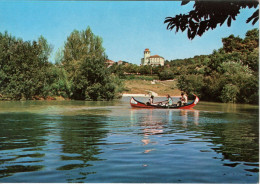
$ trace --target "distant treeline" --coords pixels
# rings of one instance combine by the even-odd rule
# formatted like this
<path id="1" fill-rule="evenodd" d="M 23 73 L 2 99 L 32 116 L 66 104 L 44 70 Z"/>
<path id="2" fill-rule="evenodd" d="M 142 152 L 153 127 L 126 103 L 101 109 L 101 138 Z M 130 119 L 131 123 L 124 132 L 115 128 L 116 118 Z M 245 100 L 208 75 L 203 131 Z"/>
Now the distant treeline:
<path id="1" fill-rule="evenodd" d="M 94 35 L 89 27 L 86 30 L 80 31 L 75 30 L 68 36 L 64 47 L 57 52 L 55 58 L 56 64 L 49 62 L 49 58 L 52 51 L 52 47 L 42 35 L 37 41 L 24 41 L 7 33 L 0 33 L 0 99 L 7 98 L 13 100 L 47 98 L 50 96 L 61 96 L 65 98 L 84 100 L 110 100 L 116 97 L 116 94 L 122 90 L 122 85 L 117 76 L 111 74 L 107 68 L 105 62 L 107 60 L 102 43 L 102 39 Z"/>
<path id="2" fill-rule="evenodd" d="M 199 96 L 201 100 L 224 102 L 252 103 L 257 104 L 259 96 L 259 88 L 258 84 L 259 78 L 259 74 L 258 70 L 259 66 L 259 29 L 254 29 L 247 32 L 244 39 L 232 35 L 222 39 L 223 47 L 209 55 L 196 56 L 192 58 L 166 61 L 164 66 L 140 66 L 125 62 L 121 65 L 115 64 L 108 68 L 106 64 L 107 57 L 104 50 L 101 37 L 94 35 L 89 26 L 86 30 L 80 31 L 75 30 L 68 36 L 64 46 L 56 54 L 54 63 L 49 62 L 50 55 L 52 51 L 52 47 L 43 36 L 39 37 L 37 41 L 23 41 L 22 39 L 16 38 L 7 33 L 0 33 L 0 99 L 9 99 L 13 100 L 46 98 L 56 96 L 60 96 L 67 98 L 81 100 L 110 100 L 116 98 L 119 93 L 123 91 L 124 86 L 122 81 L 125 79 L 134 79 L 136 75 L 149 75 L 149 77 L 137 77 L 140 79 L 148 80 L 157 79 L 163 80 L 170 79 L 176 79 L 178 82 L 177 87 L 181 90 L 185 91 L 189 94 L 195 93 Z"/>
<path id="3" fill-rule="evenodd" d="M 212 54 L 196 56 L 192 58 L 171 60 L 165 62 L 165 66 L 138 66 L 130 63 L 122 65 L 115 64 L 109 68 L 111 72 L 116 74 L 123 79 L 129 79 L 134 78 L 128 73 L 137 74 L 138 73 L 142 75 L 157 75 L 157 78 L 162 80 L 171 79 L 176 79 L 178 83 L 177 87 L 181 90 L 185 91 L 189 94 L 195 93 L 203 100 L 222 102 L 252 103 L 257 105 L 259 96 L 259 88 L 258 84 L 259 78 L 259 29 L 254 29 L 247 32 L 244 39 L 231 35 L 228 37 L 222 39 L 223 47 L 218 50 L 214 50 Z"/>

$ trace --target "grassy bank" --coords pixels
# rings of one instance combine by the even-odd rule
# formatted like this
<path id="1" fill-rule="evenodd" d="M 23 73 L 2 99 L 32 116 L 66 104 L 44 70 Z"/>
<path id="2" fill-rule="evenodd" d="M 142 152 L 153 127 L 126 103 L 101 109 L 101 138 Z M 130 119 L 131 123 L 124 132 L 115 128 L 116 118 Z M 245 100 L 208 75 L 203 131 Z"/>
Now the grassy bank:
<path id="1" fill-rule="evenodd" d="M 122 93 L 131 94 L 149 94 L 149 91 L 152 91 L 156 93 L 160 96 L 165 96 L 168 94 L 170 94 L 172 96 L 180 96 L 180 91 L 176 86 L 177 81 L 172 80 L 170 81 L 161 81 L 157 80 L 153 81 L 143 80 L 135 79 L 133 80 L 124 80 L 125 88 L 126 90 Z"/>

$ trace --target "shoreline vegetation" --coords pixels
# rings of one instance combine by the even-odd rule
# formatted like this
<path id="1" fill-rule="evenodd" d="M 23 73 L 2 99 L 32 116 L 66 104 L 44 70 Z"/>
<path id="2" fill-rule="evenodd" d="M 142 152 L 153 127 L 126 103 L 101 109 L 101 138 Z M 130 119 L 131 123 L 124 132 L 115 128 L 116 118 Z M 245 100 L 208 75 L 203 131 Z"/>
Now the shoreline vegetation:
<path id="1" fill-rule="evenodd" d="M 136 94 L 160 96 L 165 96 L 169 94 L 172 96 L 179 96 L 181 91 L 185 91 L 191 99 L 193 93 L 197 95 L 203 101 L 209 101 L 229 103 L 239 103 L 258 104 L 259 94 L 259 29 L 248 30 L 244 38 L 232 35 L 222 39 L 223 46 L 209 55 L 202 55 L 184 59 L 166 60 L 164 66 L 137 65 L 124 61 L 120 64 L 115 62 L 111 67 L 105 62 L 109 59 L 102 45 L 102 38 L 93 34 L 89 26 L 86 30 L 79 31 L 75 30 L 68 36 L 63 48 L 60 48 L 55 55 L 55 62 L 50 62 L 49 60 L 53 47 L 42 35 L 37 40 L 29 41 L 24 41 L 7 33 L 0 33 L 0 100 L 73 100 L 106 101 L 115 99 L 128 94 Z"/>
<path id="2" fill-rule="evenodd" d="M 177 89 L 172 89 L 172 85 L 173 86 L 177 85 L 175 80 L 168 80 L 164 81 L 156 80 L 151 81 L 141 80 L 127 80 L 123 83 L 127 84 L 128 88 L 128 89 L 125 88 L 123 92 L 118 95 L 118 98 L 123 97 L 133 96 L 138 97 L 149 97 L 152 95 L 156 97 L 164 97 L 168 94 L 169 94 L 173 97 L 181 97 L 180 95 L 181 91 Z M 37 100 L 41 101 L 45 100 L 49 101 L 54 100 L 61 101 L 68 100 L 72 100 L 72 99 L 61 97 L 63 96 L 46 96 L 48 97 L 33 96 L 30 100 Z M 5 96 L 1 96 L 0 94 L 0 101 L 12 101 L 11 97 Z M 25 101 L 27 99 L 20 99 L 21 101 Z M 151 91 L 152 88 L 155 91 Z"/>

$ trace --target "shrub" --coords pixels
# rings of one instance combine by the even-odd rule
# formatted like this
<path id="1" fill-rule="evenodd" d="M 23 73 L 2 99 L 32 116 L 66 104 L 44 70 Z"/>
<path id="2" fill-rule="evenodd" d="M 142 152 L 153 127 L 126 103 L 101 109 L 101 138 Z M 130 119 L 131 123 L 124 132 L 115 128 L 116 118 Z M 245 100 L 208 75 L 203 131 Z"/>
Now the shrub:
<path id="1" fill-rule="evenodd" d="M 220 99 L 221 97 L 222 102 L 226 103 L 230 102 L 233 103 L 237 102 L 237 95 L 239 92 L 239 88 L 236 86 L 232 84 L 226 84 L 223 89 L 222 88 Z"/>
<path id="2" fill-rule="evenodd" d="M 183 75 L 178 78 L 178 82 L 177 84 L 178 88 L 184 91 L 188 94 L 190 94 L 194 93 L 199 96 L 201 96 L 202 93 L 202 89 L 204 85 L 203 78 L 203 76 L 201 75 L 187 75 L 185 76 Z"/>
<path id="3" fill-rule="evenodd" d="M 159 75 L 158 75 L 160 80 L 166 80 L 173 79 L 174 78 L 174 74 L 172 70 L 168 69 L 165 69 L 165 70 L 159 73 Z"/>

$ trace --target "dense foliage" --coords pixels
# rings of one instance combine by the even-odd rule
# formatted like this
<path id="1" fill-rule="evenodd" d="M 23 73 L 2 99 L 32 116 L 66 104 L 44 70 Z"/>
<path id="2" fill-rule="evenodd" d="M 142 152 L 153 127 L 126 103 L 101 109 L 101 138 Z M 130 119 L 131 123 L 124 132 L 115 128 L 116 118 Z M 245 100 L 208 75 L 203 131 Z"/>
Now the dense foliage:
<path id="1" fill-rule="evenodd" d="M 259 94 L 258 93 L 259 88 L 258 84 L 259 78 L 258 66 L 259 56 L 259 46 L 258 42 L 259 38 L 259 33 L 258 29 L 254 29 L 247 32 L 244 39 L 232 35 L 222 39 L 223 44 L 223 48 L 213 52 L 211 55 L 194 58 L 197 62 L 193 64 L 192 62 L 186 66 L 182 66 L 187 71 L 178 78 L 178 87 L 190 94 L 193 93 L 200 95 L 201 99 L 206 100 L 226 102 L 253 103 L 258 103 Z M 195 68 L 192 70 L 188 69 L 190 68 Z"/>
<path id="2" fill-rule="evenodd" d="M 173 17 L 166 17 L 164 23 L 167 23 L 167 29 L 172 30 L 176 28 L 177 33 L 180 29 L 183 33 L 183 31 L 187 30 L 187 35 L 189 39 L 193 39 L 196 35 L 201 36 L 210 29 L 215 29 L 218 25 L 222 26 L 225 21 L 230 28 L 231 22 L 236 20 L 236 18 L 242 9 L 249 8 L 258 8 L 259 2 L 254 0 L 252 1 L 195 1 L 194 3 L 193 10 L 186 14 L 180 14 Z M 253 25 L 258 21 L 259 17 L 259 8 L 247 19 L 246 23 L 252 22 Z M 183 0 L 182 5 L 189 3 L 191 1 Z"/>
<path id="3" fill-rule="evenodd" d="M 49 92 L 48 88 L 50 83 L 52 82 L 51 73 L 47 72 L 52 66 L 48 61 L 48 57 L 50 53 L 51 49 L 46 40 L 41 36 L 38 41 L 28 42 L 30 41 L 24 41 L 20 39 L 17 39 L 6 32 L 5 34 L 0 33 L 0 92 L 1 96 L 5 95 L 11 98 L 16 100 L 23 99 L 29 99 L 33 97 L 38 95 L 47 96 Z"/>
<path id="4" fill-rule="evenodd" d="M 90 28 L 88 28 L 80 32 L 76 30 L 72 32 L 65 43 L 64 56 L 61 63 L 68 75 L 68 79 L 71 85 L 71 96 L 73 99 L 90 100 L 109 100 L 114 98 L 115 96 L 116 85 L 113 81 L 107 68 L 105 62 L 107 58 L 104 51 L 105 50 L 102 46 L 102 40 L 100 36 L 95 36 L 92 32 Z"/>
<path id="5" fill-rule="evenodd" d="M 67 98 L 85 100 L 110 100 L 116 97 L 116 93 L 121 91 L 123 87 L 117 76 L 111 75 L 105 64 L 107 58 L 104 51 L 101 38 L 93 34 L 90 28 L 80 32 L 76 30 L 71 33 L 65 44 L 65 48 L 58 51 L 55 58 L 56 64 L 48 62 L 52 47 L 42 35 L 37 41 L 25 41 L 16 38 L 6 33 L 0 33 L 0 97 L 16 100 L 25 99 L 34 99 L 47 98 L 50 96 L 60 96 Z"/>

